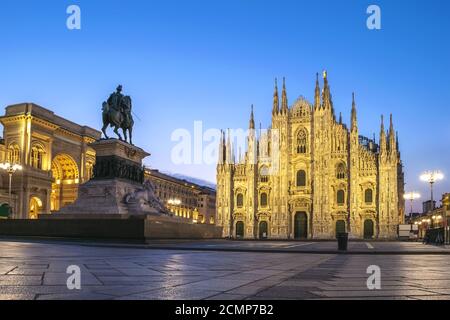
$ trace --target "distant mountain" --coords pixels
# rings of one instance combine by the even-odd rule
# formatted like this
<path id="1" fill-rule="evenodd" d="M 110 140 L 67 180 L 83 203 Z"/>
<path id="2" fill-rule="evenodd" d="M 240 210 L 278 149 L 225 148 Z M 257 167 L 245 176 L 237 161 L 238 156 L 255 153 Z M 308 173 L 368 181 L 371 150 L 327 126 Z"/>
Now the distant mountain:
<path id="1" fill-rule="evenodd" d="M 201 186 L 205 186 L 211 188 L 215 190 L 216 188 L 216 184 L 213 183 L 206 180 L 201 179 L 192 177 L 181 174 L 164 171 L 160 171 L 163 173 L 179 179 L 185 180 L 190 182 Z"/>

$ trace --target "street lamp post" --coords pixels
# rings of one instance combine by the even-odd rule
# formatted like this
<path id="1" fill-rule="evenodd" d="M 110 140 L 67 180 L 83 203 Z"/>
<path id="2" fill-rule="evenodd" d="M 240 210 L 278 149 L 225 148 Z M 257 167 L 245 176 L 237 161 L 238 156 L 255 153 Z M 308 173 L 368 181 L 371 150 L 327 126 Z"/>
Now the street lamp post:
<path id="1" fill-rule="evenodd" d="M 435 207 L 434 205 L 433 192 L 433 184 L 438 181 L 442 180 L 444 177 L 443 173 L 438 170 L 433 170 L 435 171 L 427 171 L 423 173 L 420 177 L 421 180 L 430 184 L 430 198 L 431 202 L 430 206 L 430 210 L 432 213 Z M 445 231 L 447 227 L 446 225 L 446 221 L 445 220 L 444 227 L 444 243 L 447 241 L 446 237 L 446 233 Z M 434 226 L 434 221 L 433 217 L 431 221 L 432 222 L 431 227 L 432 229 Z"/>
<path id="2" fill-rule="evenodd" d="M 436 170 L 432 171 L 427 171 L 423 173 L 420 177 L 421 180 L 430 184 L 431 204 L 431 210 L 429 211 L 434 211 L 433 188 L 433 184 L 438 181 L 443 180 L 444 176 L 440 171 Z"/>
<path id="3" fill-rule="evenodd" d="M 0 168 L 4 170 L 8 173 L 9 177 L 9 207 L 12 208 L 12 191 L 11 193 L 12 185 L 12 178 L 13 174 L 17 171 L 21 171 L 23 168 L 21 165 L 17 164 L 12 164 L 8 162 L 4 163 L 0 163 Z"/>
<path id="4" fill-rule="evenodd" d="M 410 223 L 412 219 L 413 207 L 413 201 L 416 199 L 420 198 L 422 196 L 417 192 L 409 192 L 405 193 L 404 196 L 403 196 L 405 200 L 409 200 L 410 202 L 410 216 L 409 214 L 410 221 Z"/>

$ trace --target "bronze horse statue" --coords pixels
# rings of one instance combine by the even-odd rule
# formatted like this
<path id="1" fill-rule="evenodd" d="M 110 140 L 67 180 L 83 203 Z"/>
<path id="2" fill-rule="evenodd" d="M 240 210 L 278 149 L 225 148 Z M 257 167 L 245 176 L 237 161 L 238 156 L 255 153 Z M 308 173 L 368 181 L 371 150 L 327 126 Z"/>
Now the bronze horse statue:
<path id="1" fill-rule="evenodd" d="M 124 96 L 121 100 L 121 104 L 118 108 L 114 106 L 110 106 L 107 102 L 103 102 L 102 111 L 103 124 L 102 131 L 106 139 L 110 139 L 106 133 L 108 125 L 114 128 L 113 130 L 121 141 L 130 142 L 128 143 L 132 144 L 132 130 L 134 123 L 131 113 L 132 104 L 130 96 Z M 124 138 L 123 140 L 118 130 L 120 127 L 123 132 Z M 127 130 L 129 133 L 129 141 L 127 141 Z"/>

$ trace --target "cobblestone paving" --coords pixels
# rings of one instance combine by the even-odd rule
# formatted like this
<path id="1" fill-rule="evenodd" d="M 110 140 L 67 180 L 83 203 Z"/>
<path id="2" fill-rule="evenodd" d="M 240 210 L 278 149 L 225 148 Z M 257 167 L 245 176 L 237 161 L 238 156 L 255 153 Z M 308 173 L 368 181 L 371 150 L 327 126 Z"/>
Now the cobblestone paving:
<path id="1" fill-rule="evenodd" d="M 0 247 L 0 299 L 238 299 L 433 299 L 450 299 L 450 255 L 356 255 L 248 252 L 188 251 L 83 246 L 79 244 L 59 244 L 44 242 L 22 242 L 2 241 Z M 69 290 L 65 284 L 69 275 L 65 272 L 69 265 L 78 265 L 81 270 L 81 290 Z M 369 264 L 381 267 L 381 290 L 368 290 L 366 283 L 368 275 L 366 271 Z"/>

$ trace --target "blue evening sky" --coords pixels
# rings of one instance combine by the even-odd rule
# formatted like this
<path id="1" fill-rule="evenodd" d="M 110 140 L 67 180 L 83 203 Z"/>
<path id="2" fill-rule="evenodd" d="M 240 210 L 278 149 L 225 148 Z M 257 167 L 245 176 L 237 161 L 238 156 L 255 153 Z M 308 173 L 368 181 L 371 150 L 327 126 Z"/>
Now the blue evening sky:
<path id="1" fill-rule="evenodd" d="M 235 0 L 146 1 L 98 0 L 44 1 L 2 0 L 0 6 L 0 106 L 22 102 L 35 102 L 73 121 L 97 128 L 101 127 L 101 104 L 120 82 L 124 86 L 124 93 L 132 96 L 136 115 L 135 143 L 153 154 L 146 163 L 158 169 L 215 181 L 215 165 L 174 165 L 171 160 L 171 133 L 179 127 L 193 131 L 194 120 L 203 120 L 203 128 L 247 128 L 250 104 L 255 104 L 256 121 L 266 127 L 270 122 L 274 78 L 286 77 L 290 104 L 300 95 L 313 100 L 315 73 L 327 68 L 336 111 L 343 113 L 344 121 L 349 123 L 352 91 L 356 92 L 360 133 L 370 137 L 379 133 L 380 114 L 393 113 L 406 173 L 406 190 L 420 190 L 425 198 L 429 197 L 427 186 L 418 179 L 419 174 L 425 169 L 441 169 L 448 177 L 436 186 L 436 195 L 450 190 L 450 93 L 449 89 L 450 55 L 450 1 L 358 0 L 335 1 Z M 366 8 L 371 4 L 380 5 L 382 12 L 382 30 L 372 31 L 366 28 Z M 71 31 L 66 28 L 66 8 L 72 4 L 80 5 L 82 15 L 82 30 Z"/>

